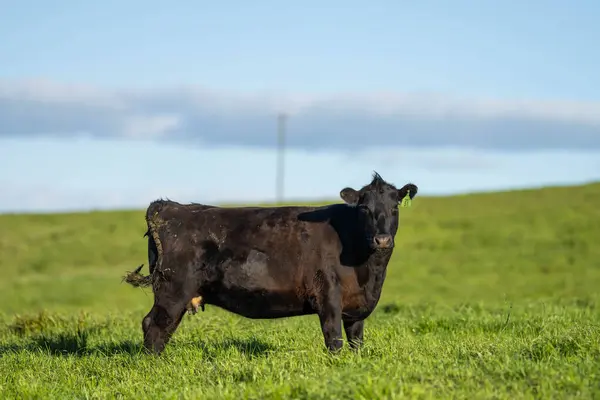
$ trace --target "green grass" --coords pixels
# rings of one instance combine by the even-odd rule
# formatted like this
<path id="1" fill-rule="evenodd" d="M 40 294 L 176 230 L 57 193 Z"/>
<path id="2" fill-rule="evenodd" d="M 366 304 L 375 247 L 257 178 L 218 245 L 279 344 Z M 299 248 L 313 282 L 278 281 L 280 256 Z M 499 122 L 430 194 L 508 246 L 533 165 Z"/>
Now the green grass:
<path id="1" fill-rule="evenodd" d="M 146 260 L 143 211 L 42 215 L 0 215 L 0 320 L 0 398 L 322 398 L 418 398 L 513 399 L 530 398 L 600 398 L 600 195 L 600 183 L 583 186 L 435 198 L 416 197 L 411 209 L 402 210 L 396 249 L 378 308 L 366 322 L 364 348 L 358 354 L 345 349 L 336 357 L 326 353 L 317 316 L 255 322 L 207 305 L 206 312 L 187 316 L 160 358 L 141 353 L 141 319 L 152 305 L 152 293 L 119 283 L 122 275 Z"/>

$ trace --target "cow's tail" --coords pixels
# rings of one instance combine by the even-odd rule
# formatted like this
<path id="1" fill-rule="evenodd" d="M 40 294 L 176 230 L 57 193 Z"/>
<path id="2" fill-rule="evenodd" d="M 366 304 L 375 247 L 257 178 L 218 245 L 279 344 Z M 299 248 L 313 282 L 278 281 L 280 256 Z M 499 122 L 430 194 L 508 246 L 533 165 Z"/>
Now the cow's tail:
<path id="1" fill-rule="evenodd" d="M 143 237 L 148 237 L 148 252 L 149 270 L 150 274 L 146 276 L 141 274 L 140 272 L 144 264 L 141 265 L 133 271 L 128 271 L 123 278 L 123 281 L 135 287 L 147 287 L 151 286 L 155 283 L 157 268 L 160 264 L 162 260 L 162 247 L 158 233 L 158 229 L 161 222 L 160 220 L 159 213 L 166 203 L 160 199 L 150 204 L 146 212 L 147 230 Z"/>
<path id="2" fill-rule="evenodd" d="M 153 274 L 147 275 L 140 274 L 141 268 L 142 270 L 144 263 L 137 268 L 133 271 L 128 271 L 124 277 L 123 276 L 123 281 L 135 287 L 148 287 L 153 285 Z"/>

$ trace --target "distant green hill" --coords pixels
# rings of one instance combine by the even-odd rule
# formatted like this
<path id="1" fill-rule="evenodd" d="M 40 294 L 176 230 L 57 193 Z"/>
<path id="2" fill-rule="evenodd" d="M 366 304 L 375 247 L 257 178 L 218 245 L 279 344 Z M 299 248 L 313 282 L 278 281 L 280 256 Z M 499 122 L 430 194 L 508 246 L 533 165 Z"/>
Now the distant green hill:
<path id="1" fill-rule="evenodd" d="M 443 197 L 417 197 L 411 208 L 401 211 L 401 221 L 396 248 L 384 289 L 383 300 L 460 302 L 469 300 L 498 301 L 505 299 L 531 297 L 584 297 L 595 294 L 600 286 L 600 247 L 596 244 L 600 236 L 600 183 L 586 185 Z M 92 310 L 99 308 L 119 309 L 147 304 L 147 295 L 119 283 L 123 272 L 147 261 L 143 210 L 42 215 L 0 215 L 0 269 L 4 275 L 0 282 L 0 312 L 11 313 L 40 309 L 85 308 Z"/>

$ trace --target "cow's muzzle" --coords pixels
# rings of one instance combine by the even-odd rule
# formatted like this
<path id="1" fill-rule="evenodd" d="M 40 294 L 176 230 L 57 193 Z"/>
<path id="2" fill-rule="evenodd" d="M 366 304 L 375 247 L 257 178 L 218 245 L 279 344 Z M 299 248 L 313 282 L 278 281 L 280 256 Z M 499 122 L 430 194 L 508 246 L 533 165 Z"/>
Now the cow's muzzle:
<path id="1" fill-rule="evenodd" d="M 374 249 L 389 249 L 393 248 L 394 242 L 392 235 L 388 234 L 380 234 L 373 237 L 372 245 Z"/>

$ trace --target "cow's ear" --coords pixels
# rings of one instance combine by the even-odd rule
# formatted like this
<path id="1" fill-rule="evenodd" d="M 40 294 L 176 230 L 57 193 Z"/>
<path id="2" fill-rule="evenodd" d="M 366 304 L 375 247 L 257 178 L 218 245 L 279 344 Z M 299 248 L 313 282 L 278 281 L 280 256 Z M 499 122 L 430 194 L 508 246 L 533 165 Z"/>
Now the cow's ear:
<path id="1" fill-rule="evenodd" d="M 416 195 L 418 191 L 418 187 L 415 184 L 409 183 L 398 189 L 398 202 L 401 202 L 407 194 L 409 194 L 409 198 L 412 200 Z"/>
<path id="2" fill-rule="evenodd" d="M 347 188 L 342 189 L 340 193 L 340 196 L 347 204 L 354 205 L 358 202 L 359 196 L 359 192 L 349 187 L 345 187 Z"/>

